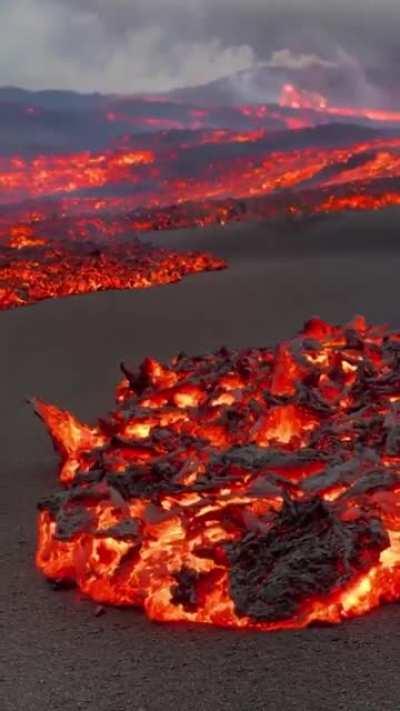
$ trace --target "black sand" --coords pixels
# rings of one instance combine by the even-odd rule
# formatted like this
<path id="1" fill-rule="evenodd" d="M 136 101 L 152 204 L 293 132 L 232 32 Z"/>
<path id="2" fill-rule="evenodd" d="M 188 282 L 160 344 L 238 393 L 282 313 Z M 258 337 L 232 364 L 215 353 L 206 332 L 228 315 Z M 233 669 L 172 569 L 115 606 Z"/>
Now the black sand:
<path id="1" fill-rule="evenodd" d="M 0 707 L 6 711 L 124 711 L 266 709 L 283 711 L 392 710 L 400 707 L 400 682 L 397 670 L 400 650 L 400 611 L 395 605 L 334 628 L 317 628 L 296 632 L 265 634 L 149 623 L 141 612 L 110 610 L 96 618 L 92 602 L 79 600 L 74 593 L 53 592 L 33 568 L 35 504 L 55 483 L 55 462 L 49 442 L 23 398 L 34 394 L 68 408 L 84 419 L 94 418 L 112 405 L 112 388 L 119 377 L 118 364 L 121 359 L 136 363 L 147 354 L 163 358 L 183 349 L 191 353 L 208 351 L 224 344 L 231 346 L 263 345 L 292 335 L 314 313 L 340 323 L 360 311 L 371 320 L 400 326 L 399 282 L 400 266 L 400 213 L 390 212 L 374 215 L 348 216 L 310 222 L 304 226 L 289 225 L 233 227 L 173 235 L 157 235 L 157 241 L 178 246 L 214 248 L 217 253 L 231 258 L 231 268 L 225 272 L 199 275 L 172 286 L 134 292 L 97 294 L 55 301 L 0 314 L 1 429 L 0 434 L 1 490 Z"/>

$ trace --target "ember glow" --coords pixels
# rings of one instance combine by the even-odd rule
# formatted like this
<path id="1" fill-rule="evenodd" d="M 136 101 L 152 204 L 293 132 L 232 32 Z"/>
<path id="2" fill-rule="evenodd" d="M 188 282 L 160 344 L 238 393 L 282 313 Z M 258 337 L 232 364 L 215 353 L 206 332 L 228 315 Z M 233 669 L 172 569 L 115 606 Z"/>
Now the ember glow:
<path id="1" fill-rule="evenodd" d="M 74 583 L 81 592 L 101 604 L 143 607 L 149 618 L 161 621 L 187 621 L 229 627 L 269 630 L 304 627 L 314 622 L 338 623 L 400 598 L 400 333 L 367 324 L 360 316 L 344 327 L 332 326 L 314 317 L 297 337 L 276 347 L 231 351 L 224 348 L 213 354 L 196 357 L 181 354 L 166 364 L 147 358 L 136 372 L 123 366 L 124 377 L 117 389 L 117 408 L 92 426 L 84 425 L 67 412 L 37 400 L 34 407 L 48 429 L 60 457 L 60 489 L 39 503 L 37 565 L 46 577 L 60 585 Z"/>

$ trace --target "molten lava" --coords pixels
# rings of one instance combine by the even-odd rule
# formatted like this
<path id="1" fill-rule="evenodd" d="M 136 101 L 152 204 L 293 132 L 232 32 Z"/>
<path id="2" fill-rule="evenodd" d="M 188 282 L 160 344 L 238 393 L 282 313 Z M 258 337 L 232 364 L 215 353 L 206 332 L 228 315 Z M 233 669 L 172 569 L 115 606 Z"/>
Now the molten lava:
<path id="1" fill-rule="evenodd" d="M 233 351 L 223 350 L 196 358 L 181 354 L 166 364 L 147 358 L 136 372 L 123 366 L 124 378 L 117 389 L 117 409 L 91 426 L 84 425 L 67 412 L 35 400 L 35 409 L 49 430 L 61 458 L 60 489 L 39 503 L 37 565 L 45 576 L 61 585 L 74 583 L 81 592 L 101 604 L 142 606 L 151 620 L 184 621 L 266 630 L 301 627 L 317 622 L 336 623 L 400 598 L 400 333 L 369 325 L 359 316 L 343 328 L 312 318 L 297 337 L 276 347 Z"/>

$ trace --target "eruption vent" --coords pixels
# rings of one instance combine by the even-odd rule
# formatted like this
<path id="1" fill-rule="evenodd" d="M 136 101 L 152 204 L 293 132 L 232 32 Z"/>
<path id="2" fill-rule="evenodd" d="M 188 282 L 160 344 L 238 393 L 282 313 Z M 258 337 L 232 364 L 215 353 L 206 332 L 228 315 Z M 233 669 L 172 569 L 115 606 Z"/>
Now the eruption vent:
<path id="1" fill-rule="evenodd" d="M 325 96 L 316 92 L 303 90 L 292 84 L 285 84 L 282 88 L 280 98 L 280 107 L 289 108 L 299 110 L 311 110 L 329 115 L 336 118 L 345 117 L 356 119 L 366 119 L 372 122 L 395 124 L 400 121 L 400 111 L 383 110 L 374 108 L 356 107 L 331 106 Z"/>
<path id="2" fill-rule="evenodd" d="M 117 388 L 117 409 L 93 426 L 83 425 L 69 413 L 36 400 L 35 409 L 49 430 L 61 458 L 60 489 L 39 503 L 37 565 L 47 578 L 62 584 L 76 584 L 80 591 L 101 604 L 142 606 L 151 620 L 184 621 L 267 630 L 302 627 L 314 622 L 336 622 L 365 613 L 383 603 L 400 597 L 400 333 L 369 325 L 359 317 L 344 327 L 332 326 L 314 317 L 298 336 L 274 349 L 264 348 L 234 352 L 222 349 L 214 354 L 194 357 L 181 354 L 166 364 L 147 358 L 136 372 L 123 366 L 124 378 Z"/>

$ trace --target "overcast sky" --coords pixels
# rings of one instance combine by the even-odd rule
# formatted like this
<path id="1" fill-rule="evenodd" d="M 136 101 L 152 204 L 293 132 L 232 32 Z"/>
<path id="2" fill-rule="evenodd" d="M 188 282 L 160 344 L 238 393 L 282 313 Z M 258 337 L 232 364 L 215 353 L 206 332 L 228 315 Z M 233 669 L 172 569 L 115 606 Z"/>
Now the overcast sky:
<path id="1" fill-rule="evenodd" d="M 155 91 L 207 82 L 260 62 L 287 63 L 318 61 L 339 62 L 350 54 L 355 61 L 387 67 L 390 72 L 397 72 L 400 55 L 399 29 L 400 25 L 400 0 L 0 0 L 0 85 L 16 85 L 34 89 L 63 88 L 87 91 L 120 92 Z"/>

